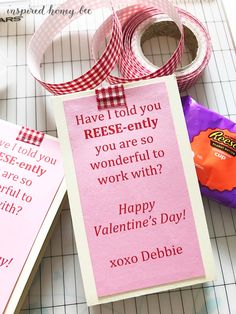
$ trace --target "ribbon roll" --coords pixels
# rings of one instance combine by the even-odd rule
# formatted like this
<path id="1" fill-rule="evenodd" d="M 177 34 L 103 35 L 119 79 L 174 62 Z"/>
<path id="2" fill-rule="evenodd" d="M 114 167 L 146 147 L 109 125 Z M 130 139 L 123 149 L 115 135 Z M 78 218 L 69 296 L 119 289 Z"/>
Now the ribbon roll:
<path id="1" fill-rule="evenodd" d="M 116 12 L 112 6 L 112 14 L 99 28 L 96 32 L 93 39 L 92 50 L 96 63 L 90 70 L 81 76 L 76 78 L 71 81 L 56 84 L 52 82 L 46 82 L 41 78 L 40 69 L 40 63 L 47 48 L 51 43 L 54 37 L 66 26 L 75 19 L 79 17 L 75 15 L 70 20 L 62 15 L 48 16 L 33 36 L 28 47 L 28 64 L 31 72 L 38 82 L 50 92 L 57 95 L 76 92 L 94 88 L 107 79 L 111 84 L 124 83 L 137 80 L 153 78 L 174 73 L 181 58 L 183 52 L 184 42 L 184 28 L 181 20 L 183 15 L 182 10 L 175 8 L 168 0 L 147 0 L 144 7 L 142 0 L 128 0 L 129 7 L 123 9 Z M 139 36 L 153 18 L 160 20 L 161 17 L 173 22 L 177 30 L 179 42 L 171 58 L 161 68 L 155 68 L 137 51 L 141 51 L 134 42 Z M 69 8 L 77 11 L 81 8 L 81 3 L 75 0 L 69 0 L 57 8 L 60 10 Z M 104 0 L 91 0 L 88 4 L 91 10 L 106 7 L 108 3 Z M 111 72 L 118 62 L 123 77 L 112 76 Z M 185 75 L 181 80 L 187 79 L 184 89 L 197 78 L 193 75 L 188 77 Z M 100 52 L 101 46 L 105 38 L 109 38 L 108 44 L 100 57 L 98 57 Z M 186 29 L 188 26 L 192 31 L 192 27 L 184 24 Z M 204 59 L 209 61 L 209 56 Z M 203 55 L 198 52 L 197 56 Z M 199 69 L 196 73 L 199 73 Z"/>
<path id="2" fill-rule="evenodd" d="M 113 69 L 119 58 L 121 53 L 122 43 L 122 30 L 120 22 L 114 9 L 108 24 L 104 23 L 109 27 L 102 27 L 110 38 L 109 42 L 102 55 L 101 58 L 97 59 L 95 65 L 87 72 L 81 76 L 71 81 L 57 84 L 43 81 L 40 72 L 40 63 L 47 48 L 50 44 L 55 36 L 66 26 L 79 16 L 75 16 L 69 20 L 62 15 L 48 16 L 33 36 L 28 47 L 28 65 L 32 74 L 40 84 L 46 88 L 50 92 L 57 95 L 76 92 L 94 88 L 107 78 Z M 163 68 L 156 71 L 157 73 L 153 77 L 170 74 L 174 72 L 181 57 L 183 49 L 183 27 L 177 10 L 168 0 L 147 0 L 145 4 L 149 7 L 157 7 L 162 13 L 166 14 L 175 22 L 179 29 L 181 34 L 181 38 L 174 57 L 169 60 Z M 142 0 L 129 0 L 130 7 L 122 17 L 121 22 L 125 22 L 128 16 L 130 16 L 137 12 L 138 6 L 142 6 Z M 81 7 L 81 3 L 75 0 L 69 0 L 57 8 L 60 10 L 65 10 L 68 8 L 78 11 Z M 88 4 L 91 9 L 97 9 L 107 6 L 107 2 L 103 0 L 91 0 Z M 101 43 L 95 40 L 95 47 L 96 49 L 96 43 L 100 44 Z M 112 27 L 111 35 L 109 34 Z"/>
<path id="3" fill-rule="evenodd" d="M 128 82 L 141 79 L 151 78 L 163 75 L 162 71 L 164 70 L 164 75 L 168 75 L 173 69 L 163 67 L 159 68 L 149 62 L 142 52 L 141 44 L 142 42 L 155 36 L 170 36 L 180 40 L 180 33 L 174 22 L 166 15 L 154 8 L 140 8 L 133 15 L 129 15 L 122 27 L 123 37 L 123 45 L 120 58 L 118 59 L 119 68 L 123 78 L 118 78 L 110 75 L 108 79 L 111 84 Z M 189 48 L 193 61 L 188 65 L 175 71 L 180 92 L 192 86 L 202 73 L 209 61 L 211 54 L 211 43 L 209 35 L 203 25 L 193 16 L 189 13 L 179 8 L 177 9 L 184 27 L 185 44 Z M 102 28 L 107 26 L 106 24 L 111 23 L 110 17 L 100 28 L 95 35 L 100 37 L 100 32 L 103 33 Z M 127 16 L 128 8 L 121 10 L 116 13 L 121 21 L 123 14 Z M 175 59 L 175 51 L 170 60 Z M 170 65 L 167 61 L 167 67 Z"/>
<path id="4" fill-rule="evenodd" d="M 183 26 L 181 21 L 180 16 L 171 18 L 179 31 L 179 42 L 174 52 L 171 57 L 161 68 L 155 69 L 155 71 L 146 71 L 146 69 L 139 66 L 137 66 L 136 60 L 134 55 L 129 47 L 128 43 L 130 38 L 130 36 L 135 29 L 135 25 L 141 23 L 139 22 L 148 19 L 152 16 L 153 9 L 144 7 L 131 6 L 117 12 L 117 15 L 122 24 L 123 36 L 123 45 L 121 53 L 119 57 L 119 65 L 123 78 L 110 75 L 106 78 L 111 84 L 124 83 L 146 79 L 154 78 L 160 76 L 172 74 L 176 69 L 179 62 L 180 62 L 183 51 L 184 43 L 184 35 Z M 95 60 L 98 60 L 97 57 L 99 54 L 99 44 L 101 41 L 101 34 L 106 37 L 109 35 L 105 32 L 111 27 L 111 16 L 100 27 L 97 31 L 94 36 L 95 40 L 94 39 L 92 50 Z M 159 12 L 160 14 L 164 13 L 158 9 L 155 9 L 155 12 Z M 170 18 L 171 14 L 170 11 L 168 11 Z M 135 23 L 132 22 L 135 16 Z"/>
<path id="5" fill-rule="evenodd" d="M 202 73 L 209 61 L 212 52 L 211 45 L 211 41 L 208 33 L 202 23 L 189 13 L 184 10 L 178 8 L 184 28 L 185 45 L 187 46 L 191 54 L 192 60 L 189 64 L 176 70 L 175 73 L 180 91 L 183 91 L 192 86 Z M 146 74 L 154 71 L 158 68 L 150 62 L 143 54 L 141 46 L 144 41 L 155 36 L 170 36 L 178 39 L 179 35 L 175 25 L 170 21 L 168 17 L 158 12 L 154 9 L 151 10 L 152 17 L 143 21 L 142 23 L 137 26 L 128 42 L 126 39 L 125 50 L 132 51 L 136 69 L 143 71 Z M 122 75 L 131 75 L 125 72 L 125 67 L 120 67 Z M 132 20 L 135 21 L 137 17 L 133 16 Z M 131 27 L 127 25 L 126 27 Z"/>

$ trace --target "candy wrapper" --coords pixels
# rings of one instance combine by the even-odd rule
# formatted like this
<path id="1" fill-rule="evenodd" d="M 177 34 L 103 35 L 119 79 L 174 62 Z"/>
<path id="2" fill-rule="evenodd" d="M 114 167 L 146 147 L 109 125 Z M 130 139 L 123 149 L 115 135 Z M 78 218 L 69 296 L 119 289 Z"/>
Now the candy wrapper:
<path id="1" fill-rule="evenodd" d="M 197 103 L 195 100 L 188 96 L 183 96 L 182 101 L 186 122 L 192 149 L 194 153 L 194 160 L 202 194 L 209 198 L 214 200 L 224 205 L 231 207 L 236 208 L 236 124 L 232 121 L 212 111 Z"/>

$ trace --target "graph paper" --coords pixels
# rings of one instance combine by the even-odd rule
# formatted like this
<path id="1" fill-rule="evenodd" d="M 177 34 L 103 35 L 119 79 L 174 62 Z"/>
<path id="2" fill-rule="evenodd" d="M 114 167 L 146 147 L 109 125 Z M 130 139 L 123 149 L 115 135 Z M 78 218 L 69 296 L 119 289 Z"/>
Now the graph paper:
<path id="1" fill-rule="evenodd" d="M 204 205 L 217 271 L 217 279 L 213 282 L 162 293 L 145 296 L 89 308 L 86 304 L 81 277 L 79 263 L 74 240 L 69 205 L 64 206 L 49 245 L 34 279 L 22 309 L 21 314 L 73 314 L 77 313 L 106 314 L 205 314 L 236 314 L 236 210 L 232 210 L 207 199 L 203 198 Z M 30 74 L 27 68 L 26 52 L 28 43 L 32 35 L 45 17 L 33 15 L 26 15 L 22 21 L 17 23 L 0 23 L 0 53 L 2 62 L 0 64 L 0 118 L 48 133 L 56 136 L 56 128 L 50 101 L 52 96 L 39 85 Z M 235 54 L 228 26 L 220 0 L 180 0 L 172 2 L 199 18 L 209 31 L 212 40 L 213 52 L 210 62 L 201 79 L 190 89 L 185 92 L 201 103 L 236 122 L 236 63 Z M 90 52 L 91 39 L 95 29 L 109 12 L 103 10 L 103 14 L 94 12 L 91 17 L 85 16 L 68 27 L 55 39 L 45 54 L 42 64 L 42 71 L 46 80 L 51 80 L 55 82 L 70 80 L 91 68 L 93 63 Z M 154 63 L 161 56 L 162 61 L 169 57 L 172 40 L 160 37 L 158 44 L 155 38 L 144 43 L 143 50 L 146 56 Z M 187 50 L 184 57 L 188 62 L 189 55 Z"/>

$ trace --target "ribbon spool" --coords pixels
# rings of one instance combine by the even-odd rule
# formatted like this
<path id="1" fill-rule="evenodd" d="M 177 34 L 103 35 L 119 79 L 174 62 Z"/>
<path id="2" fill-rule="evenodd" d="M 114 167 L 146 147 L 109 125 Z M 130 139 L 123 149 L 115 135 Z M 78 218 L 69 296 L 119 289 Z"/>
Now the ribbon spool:
<path id="1" fill-rule="evenodd" d="M 189 49 L 192 59 L 192 60 L 188 65 L 178 68 L 175 73 L 180 91 L 183 91 L 192 86 L 202 73 L 209 61 L 211 54 L 211 43 L 209 35 L 203 25 L 192 15 L 184 10 L 178 8 L 184 28 L 185 45 Z M 130 50 L 134 54 L 134 58 L 136 58 L 136 67 L 144 68 L 146 73 L 155 71 L 158 68 L 148 60 L 144 55 L 141 47 L 144 42 L 152 37 L 161 36 L 169 36 L 178 39 L 179 35 L 178 30 L 169 18 L 153 9 L 151 11 L 152 17 L 143 21 L 142 23 L 137 26 L 125 48 L 125 51 Z M 121 73 L 125 75 L 124 69 L 121 65 Z M 135 21 L 137 17 L 133 16 L 133 20 Z"/>
<path id="2" fill-rule="evenodd" d="M 178 19 L 172 19 L 178 30 L 180 35 L 178 44 L 170 59 L 161 67 L 154 70 L 156 71 L 145 71 L 146 69 L 136 65 L 136 61 L 135 57 L 132 52 L 129 48 L 129 41 L 132 36 L 132 31 L 134 31 L 136 23 L 139 24 L 139 22 L 151 18 L 150 12 L 154 9 L 141 6 L 130 6 L 117 12 L 117 16 L 121 22 L 122 28 L 123 40 L 123 44 L 120 56 L 118 61 L 120 70 L 123 76 L 124 77 L 119 77 L 111 75 L 108 76 L 107 79 L 111 84 L 116 84 L 118 83 L 123 84 L 129 82 L 141 80 L 154 78 L 160 76 L 173 74 L 177 67 L 177 66 L 180 61 L 183 52 L 184 42 L 184 37 L 183 26 L 180 18 L 178 15 Z M 98 59 L 99 51 L 99 44 L 101 41 L 102 36 L 108 37 L 108 31 L 111 26 L 111 17 L 109 17 L 100 27 L 95 34 L 93 43 L 92 48 L 93 55 L 95 60 L 100 60 Z M 159 12 L 163 14 L 163 12 L 156 8 L 156 12 Z M 132 23 L 134 16 L 135 18 L 135 23 Z M 176 8 L 174 9 L 178 12 Z"/>
<path id="3" fill-rule="evenodd" d="M 129 82 L 134 80 L 150 78 L 156 77 L 158 69 L 162 69 L 152 64 L 143 54 L 141 46 L 144 41 L 156 36 L 169 36 L 179 40 L 181 35 L 175 23 L 166 15 L 154 8 L 140 8 L 137 12 L 127 18 L 126 22 L 122 24 L 123 38 L 123 43 L 121 55 L 118 61 L 120 71 L 123 77 L 122 79 L 110 75 L 107 80 L 112 84 Z M 184 27 L 184 32 L 185 44 L 188 47 L 192 57 L 192 62 L 186 66 L 176 70 L 175 73 L 180 91 L 183 91 L 192 86 L 202 73 L 209 61 L 211 54 L 211 43 L 209 35 L 203 25 L 193 16 L 189 13 L 179 8 L 177 9 Z M 117 14 L 120 19 L 125 14 L 128 9 L 119 10 Z M 111 21 L 107 20 L 101 28 L 97 32 L 102 32 L 102 27 L 106 27 Z"/>
<path id="4" fill-rule="evenodd" d="M 58 84 L 44 81 L 41 77 L 40 70 L 40 63 L 47 48 L 51 43 L 54 37 L 67 25 L 78 17 L 76 14 L 71 20 L 62 15 L 48 16 L 33 36 L 28 47 L 28 65 L 32 74 L 40 84 L 50 92 L 57 95 L 76 92 L 94 88 L 106 79 L 112 84 L 123 83 L 145 79 L 153 78 L 174 73 L 181 58 L 183 52 L 184 40 L 184 34 L 183 27 L 179 10 L 166 0 L 147 0 L 144 8 L 142 0 L 128 0 L 130 6 L 117 12 L 112 8 L 112 15 L 102 24 L 94 35 L 92 48 L 96 63 L 88 72 L 68 82 L 63 82 Z M 144 21 L 148 21 L 151 15 L 161 14 L 165 16 L 175 24 L 178 30 L 179 36 L 179 42 L 171 58 L 161 68 L 156 68 L 152 71 L 146 68 L 146 62 L 142 65 L 140 61 L 137 65 L 133 62 L 137 60 L 131 49 L 126 51 L 126 55 L 124 52 L 126 48 L 125 43 L 129 42 L 127 34 L 126 26 L 136 13 L 141 17 L 140 24 Z M 70 0 L 58 7 L 58 10 L 64 10 L 68 8 L 79 11 L 81 3 L 75 0 Z M 91 0 L 87 4 L 92 10 L 108 6 L 105 0 L 99 1 Z M 123 77 L 117 77 L 110 74 L 118 61 Z M 109 41 L 100 59 L 98 55 L 101 43 L 104 42 L 105 37 L 109 37 Z M 136 28 L 132 28 L 133 33 Z"/>

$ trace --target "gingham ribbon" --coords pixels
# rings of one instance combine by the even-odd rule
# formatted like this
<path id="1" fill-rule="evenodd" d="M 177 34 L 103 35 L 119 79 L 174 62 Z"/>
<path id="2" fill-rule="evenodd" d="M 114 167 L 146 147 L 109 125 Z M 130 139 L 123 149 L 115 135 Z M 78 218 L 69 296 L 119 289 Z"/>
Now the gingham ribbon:
<path id="1" fill-rule="evenodd" d="M 134 44 L 137 44 L 136 30 L 141 25 L 146 23 L 148 26 L 150 19 L 154 23 L 158 23 L 158 21 L 166 20 L 166 16 L 158 10 L 154 8 L 150 8 L 144 12 L 138 12 L 133 15 L 123 27 L 123 33 L 124 35 L 123 40 L 122 57 L 119 61 L 119 67 L 123 77 L 131 79 L 136 76 L 153 78 L 157 72 L 153 72 L 145 67 L 144 62 L 140 62 L 137 57 Z M 202 73 L 209 61 L 211 54 L 211 41 L 207 31 L 200 21 L 188 12 L 182 9 L 177 8 L 179 15 L 184 26 L 192 31 L 194 31 L 201 40 L 198 44 L 198 50 L 202 50 L 201 54 L 198 58 L 198 60 L 194 60 L 191 65 L 179 68 L 175 73 L 180 92 L 191 87 Z M 178 63 L 176 54 L 176 50 L 170 59 Z M 164 69 L 165 73 L 168 73 L 168 69 Z M 163 67 L 158 70 L 163 71 Z"/>
<path id="2" fill-rule="evenodd" d="M 109 42 L 101 57 L 90 70 L 81 76 L 71 81 L 56 84 L 48 82 L 42 80 L 40 72 L 40 63 L 47 48 L 57 34 L 68 24 L 74 20 L 76 16 L 70 20 L 63 15 L 48 16 L 33 36 L 28 47 L 28 65 L 32 74 L 40 84 L 50 92 L 56 95 L 59 95 L 76 92 L 94 88 L 104 81 L 108 75 L 112 70 L 117 62 L 121 50 L 122 40 L 122 32 L 120 23 L 114 11 L 113 10 L 112 19 L 112 30 Z M 58 9 L 71 9 L 78 10 L 84 4 L 76 0 L 69 0 L 60 6 Z M 107 5 L 106 1 L 99 1 L 93 0 L 91 3 L 90 9 L 97 8 Z"/>
<path id="3" fill-rule="evenodd" d="M 194 60 L 190 67 L 181 68 L 175 71 L 181 59 L 184 45 L 183 35 L 180 31 L 180 38 L 176 49 L 169 60 L 161 67 L 154 71 L 149 69 L 137 59 L 136 52 L 133 47 L 133 42 L 137 43 L 136 30 L 146 21 L 155 20 L 155 24 L 160 20 L 168 20 L 168 16 L 160 10 L 156 8 L 148 8 L 139 6 L 137 10 L 126 8 L 118 11 L 117 15 L 121 20 L 124 15 L 127 17 L 124 23 L 122 23 L 123 43 L 120 57 L 118 61 L 119 67 L 122 77 L 117 77 L 109 75 L 107 79 L 110 84 L 123 83 L 154 78 L 160 76 L 171 74 L 175 72 L 180 91 L 183 91 L 192 86 L 202 73 L 209 61 L 211 54 L 211 41 L 208 32 L 199 20 L 188 12 L 179 8 L 176 8 L 184 26 L 191 24 L 198 36 L 204 42 L 204 46 L 198 47 L 198 51 L 201 47 L 202 53 L 198 60 Z M 111 27 L 111 17 L 109 17 L 97 31 L 95 36 L 100 36 L 97 34 L 104 33 L 107 35 L 106 31 Z M 95 60 L 99 50 L 94 40 L 92 49 Z"/>
<path id="4" fill-rule="evenodd" d="M 104 109 L 118 107 L 122 106 L 126 106 L 126 99 L 125 95 L 124 86 L 122 85 L 113 85 L 115 86 L 110 86 L 101 88 L 95 90 L 98 107 L 99 110 Z"/>
<path id="5" fill-rule="evenodd" d="M 129 0 L 124 2 L 128 7 L 121 10 L 115 11 L 112 5 L 105 0 L 90 0 L 85 3 L 91 10 L 108 6 L 112 7 L 112 15 L 101 26 L 94 35 L 92 48 L 95 64 L 89 71 L 71 81 L 56 84 L 51 82 L 44 81 L 41 77 L 40 70 L 40 63 L 47 48 L 56 36 L 62 29 L 79 16 L 76 15 L 69 20 L 66 16 L 60 15 L 48 16 L 33 36 L 28 47 L 28 65 L 32 74 L 41 85 L 45 87 L 48 91 L 56 95 L 71 93 L 95 88 L 106 79 L 112 84 L 122 84 L 128 82 L 152 78 L 159 76 L 168 75 L 174 73 L 181 58 L 183 52 L 184 42 L 184 35 L 181 17 L 178 10 L 167 0 L 146 0 L 144 5 L 143 0 Z M 138 63 L 131 50 L 127 49 L 131 34 L 135 29 L 135 25 L 131 22 L 135 19 L 135 24 L 141 23 L 144 19 L 148 19 L 152 14 L 153 9 L 155 9 L 155 14 L 167 14 L 170 19 L 176 23 L 180 33 L 180 38 L 177 47 L 172 56 L 162 67 L 151 73 L 143 66 Z M 57 9 L 68 9 L 78 10 L 83 3 L 77 0 L 68 0 Z M 119 77 L 111 76 L 111 71 L 118 62 L 123 77 Z M 100 58 L 99 56 L 100 46 L 104 41 L 104 36 L 110 38 L 106 47 Z M 191 81 L 195 78 L 191 76 Z"/>
<path id="6" fill-rule="evenodd" d="M 94 88 L 97 86 L 107 78 L 113 69 L 121 54 L 122 42 L 122 26 L 131 15 L 139 10 L 143 4 L 143 0 L 129 0 L 128 4 L 132 5 L 118 17 L 114 10 L 108 25 L 102 28 L 109 32 L 112 30 L 109 42 L 100 59 L 97 59 L 93 68 L 81 76 L 71 81 L 57 84 L 44 81 L 41 77 L 40 70 L 40 63 L 47 48 L 57 34 L 68 24 L 78 17 L 76 15 L 70 20 L 64 16 L 60 15 L 53 16 L 49 15 L 32 37 L 28 47 L 28 63 L 31 73 L 37 80 L 41 84 L 50 92 L 57 95 L 76 92 Z M 182 54 L 183 40 L 183 27 L 177 11 L 173 5 L 168 0 L 147 0 L 144 5 L 151 7 L 156 7 L 162 12 L 167 14 L 175 22 L 179 29 L 181 34 L 180 42 L 177 48 L 174 59 L 172 57 L 156 75 L 166 75 L 174 72 Z M 76 0 L 68 0 L 58 8 L 59 10 L 68 8 L 77 10 L 81 7 L 82 3 Z M 109 4 L 104 0 L 91 0 L 86 3 L 92 10 L 98 8 L 105 7 Z M 118 78 L 113 80 L 112 83 L 127 82 L 127 78 L 123 80 Z M 97 39 L 95 39 L 95 49 L 99 46 L 101 42 Z"/>
<path id="7" fill-rule="evenodd" d="M 21 141 L 25 143 L 31 144 L 39 147 L 42 142 L 44 137 L 44 133 L 22 126 L 21 130 L 20 130 L 18 135 L 16 139 L 16 140 Z"/>

